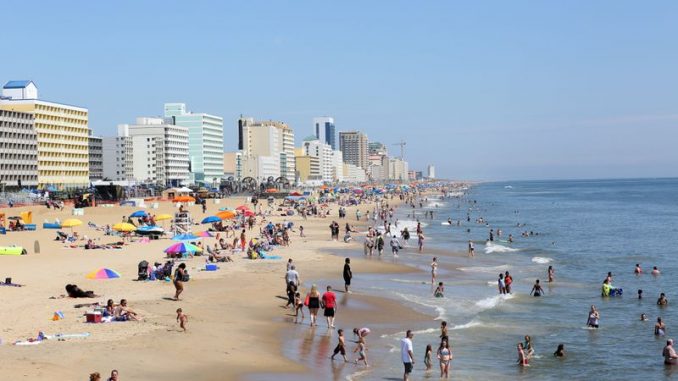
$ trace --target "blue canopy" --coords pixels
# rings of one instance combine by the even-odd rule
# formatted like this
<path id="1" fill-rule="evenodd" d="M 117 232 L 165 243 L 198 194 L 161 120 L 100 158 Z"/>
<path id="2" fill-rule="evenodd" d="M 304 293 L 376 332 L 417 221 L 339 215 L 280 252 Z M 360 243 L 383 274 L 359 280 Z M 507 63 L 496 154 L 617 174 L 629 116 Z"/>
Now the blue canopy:
<path id="1" fill-rule="evenodd" d="M 148 215 L 146 211 L 140 210 L 135 212 L 131 214 L 130 213 L 130 217 L 138 218 L 139 217 L 147 217 Z"/>

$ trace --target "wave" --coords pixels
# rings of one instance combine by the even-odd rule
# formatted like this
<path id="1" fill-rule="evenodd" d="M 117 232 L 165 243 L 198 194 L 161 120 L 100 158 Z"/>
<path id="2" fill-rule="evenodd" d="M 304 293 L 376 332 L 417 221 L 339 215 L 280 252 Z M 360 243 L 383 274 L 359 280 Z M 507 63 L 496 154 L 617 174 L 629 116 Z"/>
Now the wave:
<path id="1" fill-rule="evenodd" d="M 350 381 L 356 380 L 361 378 L 361 376 L 362 376 L 370 371 L 370 369 L 365 369 L 358 371 L 348 375 L 345 378 L 345 380 Z"/>
<path id="2" fill-rule="evenodd" d="M 512 248 L 505 246 L 500 245 L 487 242 L 485 245 L 484 251 L 486 254 L 497 253 L 514 252 L 520 250 L 518 249 Z"/>
<path id="3" fill-rule="evenodd" d="M 482 324 L 481 322 L 474 320 L 464 324 L 459 325 L 455 325 L 455 326 L 450 329 L 452 330 L 459 330 L 466 329 L 478 326 L 481 326 Z"/>
<path id="4" fill-rule="evenodd" d="M 532 262 L 540 264 L 546 264 L 552 262 L 553 260 L 552 258 L 544 257 L 533 257 L 531 260 Z"/>
<path id="5" fill-rule="evenodd" d="M 515 295 L 511 294 L 507 294 L 501 295 L 502 294 L 479 300 L 474 305 L 482 310 L 485 310 L 494 308 L 498 306 L 507 300 L 513 299 Z"/>
<path id="6" fill-rule="evenodd" d="M 432 296 L 424 298 L 425 297 L 404 294 L 402 293 L 395 293 L 395 295 L 409 302 L 433 309 L 437 312 L 437 317 L 434 318 L 434 320 L 443 320 L 447 312 L 445 308 L 438 304 L 431 303 Z M 443 302 L 445 301 L 445 298 L 435 298 L 436 301 Z"/>
<path id="7" fill-rule="evenodd" d="M 399 283 L 416 284 L 427 284 L 427 282 L 426 281 L 416 280 L 397 279 L 391 279 L 389 280 L 395 282 Z"/>
<path id="8" fill-rule="evenodd" d="M 511 268 L 510 267 L 507 263 L 506 265 L 502 265 L 489 267 L 484 267 L 480 266 L 474 267 L 463 267 L 457 268 L 461 271 L 468 272 L 491 273 L 494 273 L 503 272 Z"/>

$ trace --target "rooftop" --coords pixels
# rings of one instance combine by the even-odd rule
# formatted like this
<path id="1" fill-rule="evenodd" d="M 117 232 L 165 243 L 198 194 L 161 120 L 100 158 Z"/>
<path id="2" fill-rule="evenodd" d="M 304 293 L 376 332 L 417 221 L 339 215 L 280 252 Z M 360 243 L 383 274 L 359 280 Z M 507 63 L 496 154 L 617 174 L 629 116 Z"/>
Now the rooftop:
<path id="1" fill-rule="evenodd" d="M 15 81 L 10 81 L 5 84 L 3 88 L 8 89 L 13 89 L 24 88 L 28 86 L 29 84 L 34 83 L 30 80 L 13 80 Z"/>

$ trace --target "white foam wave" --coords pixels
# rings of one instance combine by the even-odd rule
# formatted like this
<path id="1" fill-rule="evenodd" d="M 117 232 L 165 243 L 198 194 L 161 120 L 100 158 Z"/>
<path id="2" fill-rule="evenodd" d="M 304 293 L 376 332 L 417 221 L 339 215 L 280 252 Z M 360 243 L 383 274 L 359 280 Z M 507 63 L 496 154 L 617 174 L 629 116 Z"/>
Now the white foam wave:
<path id="1" fill-rule="evenodd" d="M 512 248 L 505 246 L 500 245 L 491 243 L 492 242 L 487 242 L 485 246 L 484 251 L 486 254 L 497 253 L 514 252 L 520 250 L 518 249 Z"/>
<path id="2" fill-rule="evenodd" d="M 475 306 L 481 309 L 481 310 L 485 310 L 494 308 L 498 306 L 507 300 L 513 299 L 515 295 L 509 294 L 501 294 L 486 298 L 480 300 L 475 303 Z"/>
<path id="3" fill-rule="evenodd" d="M 546 264 L 552 262 L 553 260 L 552 258 L 544 257 L 533 257 L 531 260 L 532 262 L 540 264 Z"/>
<path id="4" fill-rule="evenodd" d="M 437 312 L 438 316 L 433 320 L 443 320 L 446 314 L 446 309 L 441 306 L 437 304 L 433 304 L 429 302 L 424 300 L 422 297 L 400 293 L 396 293 L 397 296 L 409 302 L 418 304 L 433 309 Z M 444 302 L 444 298 L 438 298 L 439 301 Z"/>
<path id="5" fill-rule="evenodd" d="M 427 284 L 427 282 L 419 280 L 415 280 L 397 279 L 391 279 L 389 280 L 395 282 L 399 283 L 418 284 Z"/>
<path id="6" fill-rule="evenodd" d="M 465 324 L 457 325 L 456 325 L 450 329 L 454 330 L 457 330 L 466 329 L 482 325 L 483 324 L 475 320 L 473 320 Z"/>
<path id="7" fill-rule="evenodd" d="M 475 267 L 460 267 L 459 269 L 460 271 L 469 272 L 490 273 L 494 273 L 503 272 L 511 268 L 510 267 L 507 263 L 507 265 L 503 265 L 488 267 L 479 266 Z"/>
<path id="8" fill-rule="evenodd" d="M 345 379 L 348 381 L 352 381 L 355 380 L 360 379 L 361 376 L 369 372 L 371 370 L 367 369 L 363 369 L 365 370 L 361 370 L 348 375 L 347 375 Z"/>

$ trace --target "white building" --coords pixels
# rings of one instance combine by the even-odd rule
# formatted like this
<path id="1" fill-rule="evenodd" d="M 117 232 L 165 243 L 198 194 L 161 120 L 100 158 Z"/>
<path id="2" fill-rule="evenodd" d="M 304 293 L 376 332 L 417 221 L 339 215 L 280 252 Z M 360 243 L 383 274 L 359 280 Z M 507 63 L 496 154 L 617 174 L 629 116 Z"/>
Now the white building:
<path id="1" fill-rule="evenodd" d="M 427 178 L 431 179 L 435 179 L 435 169 L 434 165 L 428 165 L 427 168 Z"/>
<path id="2" fill-rule="evenodd" d="M 332 167 L 333 177 L 334 181 L 339 182 L 344 181 L 343 168 L 343 156 L 342 152 L 338 150 L 334 150 L 332 153 Z"/>
<path id="3" fill-rule="evenodd" d="M 331 145 L 323 143 L 319 140 L 311 140 L 309 141 L 305 141 L 302 146 L 304 155 L 315 157 L 319 159 L 321 179 L 324 182 L 332 183 L 334 180 L 334 156 Z"/>
<path id="4" fill-rule="evenodd" d="M 241 122 L 243 141 L 242 159 L 243 177 L 253 177 L 259 182 L 265 181 L 270 177 L 276 178 L 283 177 L 293 184 L 295 177 L 294 132 L 286 123 L 274 121 L 255 121 L 251 118 L 242 118 Z"/>
<path id="5" fill-rule="evenodd" d="M 367 180 L 366 171 L 360 167 L 356 166 L 352 164 L 345 163 L 343 167 L 343 171 L 344 181 L 354 183 L 363 182 Z"/>
<path id="6" fill-rule="evenodd" d="M 390 158 L 389 161 L 389 170 L 388 176 L 389 180 L 407 181 L 409 177 L 408 170 L 409 172 L 409 167 L 407 162 L 402 160 L 398 158 Z"/>
<path id="7" fill-rule="evenodd" d="M 124 124 L 118 126 L 118 136 L 103 138 L 104 177 L 116 181 L 129 181 L 153 183 L 176 186 L 189 180 L 189 159 L 188 128 L 167 123 L 161 118 L 137 118 L 136 124 L 132 125 Z"/>

